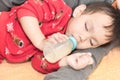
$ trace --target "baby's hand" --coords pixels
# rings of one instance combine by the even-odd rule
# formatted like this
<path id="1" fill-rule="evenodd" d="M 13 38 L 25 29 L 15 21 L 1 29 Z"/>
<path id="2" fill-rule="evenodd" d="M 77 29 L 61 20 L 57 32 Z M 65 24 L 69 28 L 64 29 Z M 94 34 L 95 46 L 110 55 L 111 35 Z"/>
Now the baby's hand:
<path id="1" fill-rule="evenodd" d="M 56 44 L 57 43 L 66 41 L 68 38 L 65 34 L 57 33 L 54 34 L 48 37 L 48 40 L 51 42 Z"/>
<path id="2" fill-rule="evenodd" d="M 50 36 L 48 36 L 48 38 L 44 40 L 43 41 L 41 45 L 43 45 L 42 51 L 45 47 L 46 47 L 50 46 L 54 44 L 55 44 L 66 41 L 68 38 L 66 35 L 60 33 L 56 33 Z"/>
<path id="3" fill-rule="evenodd" d="M 78 70 L 83 68 L 87 66 L 88 65 L 93 64 L 94 60 L 93 62 L 92 54 L 90 53 L 75 53 L 77 54 L 72 54 L 67 57 L 67 64 L 73 68 L 74 69 Z"/>

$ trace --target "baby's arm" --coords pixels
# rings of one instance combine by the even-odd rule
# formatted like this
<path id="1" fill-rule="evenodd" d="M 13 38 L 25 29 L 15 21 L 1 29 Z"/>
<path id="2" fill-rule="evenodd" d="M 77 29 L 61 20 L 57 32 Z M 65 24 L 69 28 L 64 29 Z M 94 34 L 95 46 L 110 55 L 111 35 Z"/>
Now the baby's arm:
<path id="1" fill-rule="evenodd" d="M 55 43 L 62 42 L 66 40 L 67 38 L 67 36 L 63 34 L 59 33 L 55 33 L 52 35 L 47 38 L 49 39 L 46 39 L 44 35 L 40 29 L 39 27 L 39 23 L 37 19 L 37 18 L 30 16 L 25 16 L 20 18 L 20 22 L 24 31 L 35 47 L 41 50 L 44 50 L 42 49 L 50 43 L 53 43 L 51 44 Z"/>
<path id="2" fill-rule="evenodd" d="M 39 27 L 39 24 L 37 18 L 29 16 L 25 16 L 20 18 L 20 22 L 24 31 L 25 32 L 27 36 L 31 41 L 35 47 L 41 50 L 43 50 L 43 48 L 45 37 L 43 33 L 41 31 Z"/>

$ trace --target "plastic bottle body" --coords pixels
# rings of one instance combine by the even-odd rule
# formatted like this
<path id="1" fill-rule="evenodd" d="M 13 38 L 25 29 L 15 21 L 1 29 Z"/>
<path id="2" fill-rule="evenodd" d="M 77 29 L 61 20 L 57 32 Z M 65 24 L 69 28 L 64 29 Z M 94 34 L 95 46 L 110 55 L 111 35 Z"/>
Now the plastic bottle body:
<path id="1" fill-rule="evenodd" d="M 56 62 L 67 55 L 71 53 L 71 51 L 75 49 L 77 44 L 76 40 L 72 37 L 70 37 L 67 41 L 53 45 L 51 45 L 45 48 L 44 49 L 43 51 L 45 59 L 49 62 L 51 63 L 55 63 Z M 71 40 L 71 38 L 72 38 L 72 39 Z"/>

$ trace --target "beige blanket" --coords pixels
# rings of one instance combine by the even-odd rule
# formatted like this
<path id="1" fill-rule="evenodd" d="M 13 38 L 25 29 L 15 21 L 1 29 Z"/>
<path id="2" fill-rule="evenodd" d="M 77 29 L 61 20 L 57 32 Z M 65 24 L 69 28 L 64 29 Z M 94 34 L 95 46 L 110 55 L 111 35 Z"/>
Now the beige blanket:
<path id="1" fill-rule="evenodd" d="M 93 74 L 90 75 L 88 80 L 119 80 L 120 78 L 120 47 L 116 47 L 118 48 L 113 49 L 108 55 L 104 57 L 102 61 L 98 67 L 93 73 Z M 1 64 L 0 65 L 0 80 L 43 80 L 43 79 L 45 75 L 42 74 L 38 72 L 33 69 L 30 62 L 23 63 L 17 64 L 12 64 L 8 63 L 5 61 Z M 114 2 L 113 6 L 116 6 L 116 2 Z"/>
<path id="2" fill-rule="evenodd" d="M 107 56 L 104 57 L 102 61 L 99 65 L 97 69 L 92 73 L 94 74 L 91 74 L 88 80 L 120 80 L 120 47 L 118 47 L 116 48 L 111 51 L 110 52 Z"/>
<path id="3" fill-rule="evenodd" d="M 110 52 L 107 56 L 104 57 L 102 61 L 98 67 L 93 73 L 93 74 L 90 75 L 88 80 L 119 80 L 120 78 L 120 47 L 118 47 L 116 48 L 111 51 Z M 45 75 L 42 74 L 34 70 L 31 65 L 30 62 L 23 63 L 17 64 L 12 64 L 8 63 L 5 61 L 1 64 L 0 65 L 0 80 L 43 80 L 43 79 Z"/>

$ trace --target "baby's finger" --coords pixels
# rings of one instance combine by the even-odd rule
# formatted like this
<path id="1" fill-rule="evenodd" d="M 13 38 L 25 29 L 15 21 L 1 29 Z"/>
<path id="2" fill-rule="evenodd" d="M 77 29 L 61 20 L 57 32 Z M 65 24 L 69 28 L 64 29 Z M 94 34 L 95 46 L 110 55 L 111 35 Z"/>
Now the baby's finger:
<path id="1" fill-rule="evenodd" d="M 57 33 L 55 37 L 57 38 L 55 39 L 59 41 L 57 42 L 63 42 L 67 40 L 69 38 L 65 35 L 60 33 Z"/>
<path id="2" fill-rule="evenodd" d="M 54 44 L 55 44 L 59 43 L 53 38 L 49 37 L 48 40 L 48 41 Z"/>
<path id="3" fill-rule="evenodd" d="M 63 42 L 67 40 L 69 38 L 65 35 L 60 33 L 56 33 L 52 35 L 47 38 L 52 38 L 56 40 L 58 42 Z"/>

